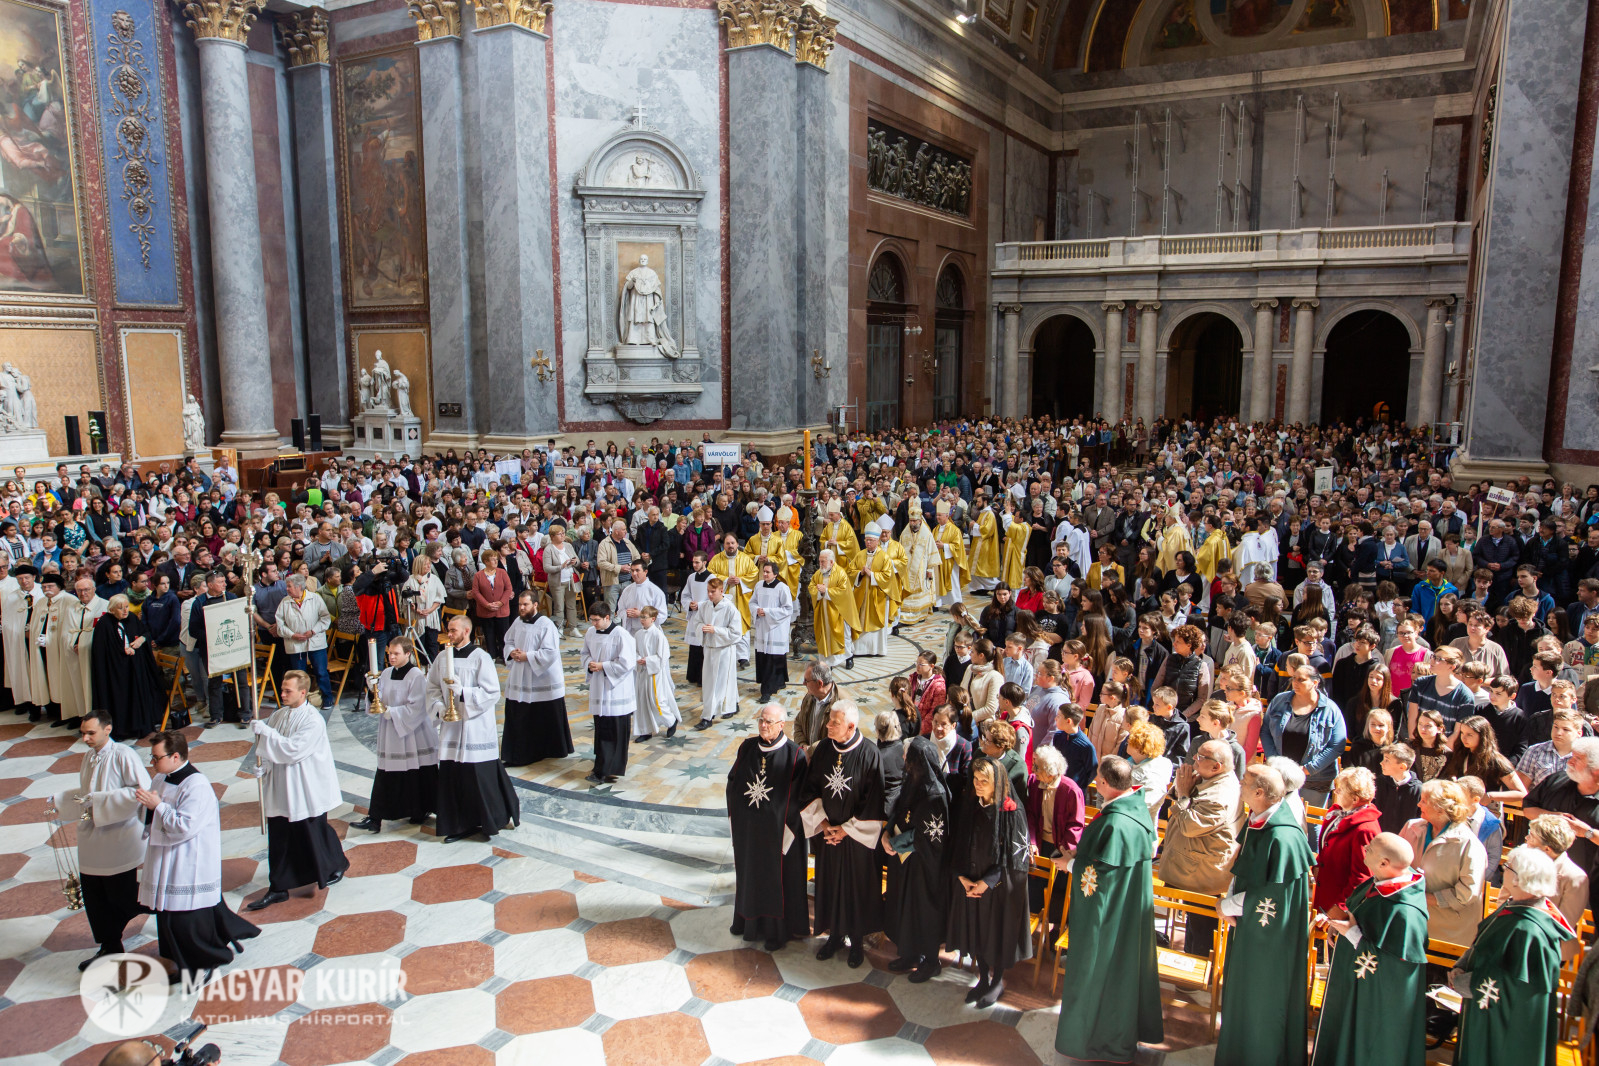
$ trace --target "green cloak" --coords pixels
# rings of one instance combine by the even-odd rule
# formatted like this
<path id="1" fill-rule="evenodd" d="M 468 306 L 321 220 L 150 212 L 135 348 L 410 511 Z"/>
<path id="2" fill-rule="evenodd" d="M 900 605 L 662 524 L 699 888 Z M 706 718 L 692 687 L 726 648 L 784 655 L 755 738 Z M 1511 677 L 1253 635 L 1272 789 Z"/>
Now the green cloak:
<path id="1" fill-rule="evenodd" d="M 1227 953 L 1221 1027 L 1214 1061 L 1232 1066 L 1302 1066 L 1307 1056 L 1307 967 L 1309 944 L 1309 870 L 1313 864 L 1307 838 L 1288 803 L 1280 803 L 1261 829 L 1246 824 L 1234 864 L 1232 893 L 1243 895 L 1242 913 L 1236 918 Z"/>
<path id="2" fill-rule="evenodd" d="M 1057 1051 L 1076 1059 L 1113 1062 L 1132 1062 L 1138 1042 L 1160 1043 L 1164 1035 L 1154 933 L 1152 854 L 1157 835 L 1141 788 L 1108 803 L 1084 831 L 1075 854 L 1068 921 L 1069 945 L 1064 964 L 1063 998 L 1056 1039 Z"/>
<path id="3" fill-rule="evenodd" d="M 1562 944 L 1574 935 L 1568 923 L 1545 899 L 1526 904 L 1504 903 L 1480 925 L 1473 945 L 1457 967 L 1469 975 L 1469 999 L 1463 1003 L 1456 1062 L 1458 1066 L 1502 1066 L 1512 1062 L 1525 1066 L 1555 1066 L 1558 1040 L 1556 994 Z"/>
<path id="4" fill-rule="evenodd" d="M 1369 880 L 1353 890 L 1346 905 L 1361 934 L 1358 946 L 1337 935 L 1317 1033 L 1313 1066 L 1366 1066 L 1378 1062 L 1395 1066 L 1423 1066 L 1425 1058 L 1427 908 L 1425 878 L 1412 870 L 1413 880 L 1384 893 Z"/>

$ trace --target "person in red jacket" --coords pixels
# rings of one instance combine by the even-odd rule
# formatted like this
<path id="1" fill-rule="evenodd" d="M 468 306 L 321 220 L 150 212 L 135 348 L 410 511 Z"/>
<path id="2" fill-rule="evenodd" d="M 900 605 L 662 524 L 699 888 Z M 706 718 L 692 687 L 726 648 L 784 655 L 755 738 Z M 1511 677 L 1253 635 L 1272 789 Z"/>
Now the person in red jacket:
<path id="1" fill-rule="evenodd" d="M 1371 876 L 1364 861 L 1365 848 L 1380 832 L 1380 812 L 1373 802 L 1375 791 L 1375 776 L 1363 766 L 1343 769 L 1334 779 L 1332 793 L 1335 805 L 1329 812 L 1323 824 L 1312 903 L 1315 911 L 1324 912 L 1343 906 L 1352 892 Z"/>
<path id="2" fill-rule="evenodd" d="M 938 655 L 930 651 L 919 652 L 915 668 L 909 678 L 911 697 L 916 703 L 919 735 L 930 735 L 933 715 L 946 701 L 947 688 L 945 679 L 939 669 Z"/>

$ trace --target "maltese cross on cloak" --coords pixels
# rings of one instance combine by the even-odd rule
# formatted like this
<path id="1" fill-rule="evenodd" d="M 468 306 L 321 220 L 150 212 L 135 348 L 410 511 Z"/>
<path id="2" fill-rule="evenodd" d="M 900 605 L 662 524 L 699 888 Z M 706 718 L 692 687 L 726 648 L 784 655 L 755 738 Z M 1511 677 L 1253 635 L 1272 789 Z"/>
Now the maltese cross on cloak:
<path id="1" fill-rule="evenodd" d="M 763 771 L 749 785 L 745 794 L 751 807 L 757 808 L 770 797 L 772 789 L 766 782 L 766 776 Z"/>
<path id="2" fill-rule="evenodd" d="M 828 776 L 824 780 L 824 785 L 833 795 L 835 799 L 840 798 L 845 793 L 851 790 L 852 786 L 844 772 L 841 762 L 835 764 Z"/>

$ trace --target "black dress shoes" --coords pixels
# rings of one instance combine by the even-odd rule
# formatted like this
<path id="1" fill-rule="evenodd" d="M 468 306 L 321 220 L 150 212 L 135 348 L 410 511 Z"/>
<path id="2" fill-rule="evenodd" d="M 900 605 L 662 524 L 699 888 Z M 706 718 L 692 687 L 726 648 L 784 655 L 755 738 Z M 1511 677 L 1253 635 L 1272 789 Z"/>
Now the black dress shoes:
<path id="1" fill-rule="evenodd" d="M 289 897 L 286 891 L 270 891 L 260 898 L 246 905 L 246 911 L 258 911 L 274 904 L 287 901 Z"/>

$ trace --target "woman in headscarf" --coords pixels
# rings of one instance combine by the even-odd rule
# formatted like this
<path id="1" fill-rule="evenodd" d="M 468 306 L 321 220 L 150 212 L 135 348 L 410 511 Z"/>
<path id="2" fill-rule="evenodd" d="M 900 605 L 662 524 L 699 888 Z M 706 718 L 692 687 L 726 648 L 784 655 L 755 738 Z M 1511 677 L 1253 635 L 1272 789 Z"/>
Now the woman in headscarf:
<path id="1" fill-rule="evenodd" d="M 982 1009 L 993 1006 L 1004 992 L 1003 975 L 1007 968 L 1032 956 L 1027 880 L 1031 854 L 1025 813 L 1021 803 L 1011 795 L 1009 777 L 998 761 L 983 755 L 972 764 L 969 789 L 960 791 L 953 814 L 954 834 L 947 854 L 952 902 L 944 940 L 950 951 L 971 955 L 977 963 L 979 977 L 965 999 Z"/>
<path id="2" fill-rule="evenodd" d="M 137 741 L 160 729 L 164 695 L 160 671 L 154 660 L 147 627 L 139 617 L 132 614 L 128 597 L 119 594 L 111 597 L 106 611 L 95 624 L 91 655 L 92 675 L 91 699 L 95 709 L 108 709 L 113 715 L 113 739 L 120 741 Z"/>
<path id="3" fill-rule="evenodd" d="M 904 778 L 899 793 L 888 812 L 888 831 L 883 834 L 883 849 L 889 853 L 887 906 L 885 914 L 886 931 L 900 953 L 887 967 L 894 972 L 911 971 L 908 981 L 922 983 L 941 972 L 939 949 L 943 940 L 950 900 L 950 881 L 944 867 L 944 845 L 949 825 L 949 796 L 942 769 L 944 756 L 927 736 L 915 736 L 906 749 Z"/>

